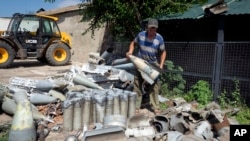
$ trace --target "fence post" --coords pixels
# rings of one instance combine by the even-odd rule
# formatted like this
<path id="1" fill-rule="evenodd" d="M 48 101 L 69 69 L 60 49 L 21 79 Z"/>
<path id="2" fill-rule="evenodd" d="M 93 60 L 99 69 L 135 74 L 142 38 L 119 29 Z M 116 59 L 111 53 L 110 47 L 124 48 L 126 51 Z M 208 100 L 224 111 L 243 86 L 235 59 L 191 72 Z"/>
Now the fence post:
<path id="1" fill-rule="evenodd" d="M 214 68 L 213 71 L 212 88 L 214 93 L 213 98 L 213 100 L 217 101 L 216 100 L 218 96 L 221 92 L 221 76 L 223 63 L 223 59 L 224 41 L 224 18 L 221 16 L 219 16 L 218 23 L 218 33 L 217 42 L 215 48 Z"/>

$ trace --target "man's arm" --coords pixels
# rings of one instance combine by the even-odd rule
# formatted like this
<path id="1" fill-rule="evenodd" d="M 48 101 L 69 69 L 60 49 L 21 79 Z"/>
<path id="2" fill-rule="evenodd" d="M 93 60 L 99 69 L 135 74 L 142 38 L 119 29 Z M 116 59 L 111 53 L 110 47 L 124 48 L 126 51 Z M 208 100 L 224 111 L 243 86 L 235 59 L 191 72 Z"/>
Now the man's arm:
<path id="1" fill-rule="evenodd" d="M 129 46 L 129 49 L 127 53 L 126 54 L 127 59 L 128 57 L 128 55 L 132 55 L 134 51 L 135 46 L 135 42 L 133 41 L 132 41 Z"/>
<path id="2" fill-rule="evenodd" d="M 161 53 L 160 60 L 160 68 L 163 69 L 164 64 L 167 54 L 166 50 L 165 50 Z"/>

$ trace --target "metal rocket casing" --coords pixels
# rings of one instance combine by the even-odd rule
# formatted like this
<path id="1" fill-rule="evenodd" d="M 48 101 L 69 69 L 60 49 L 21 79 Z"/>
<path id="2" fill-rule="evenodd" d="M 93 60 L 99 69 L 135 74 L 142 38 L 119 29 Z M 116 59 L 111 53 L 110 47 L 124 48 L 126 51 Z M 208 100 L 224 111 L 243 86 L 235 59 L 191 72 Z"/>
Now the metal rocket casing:
<path id="1" fill-rule="evenodd" d="M 67 100 L 63 102 L 63 130 L 67 132 L 70 131 L 74 130 L 73 129 L 73 124 L 74 108 L 74 104 L 71 102 Z"/>
<path id="2" fill-rule="evenodd" d="M 65 101 L 66 100 L 66 96 L 62 93 L 59 91 L 52 89 L 48 92 L 49 95 L 55 98 L 57 98 L 61 100 L 61 101 Z"/>
<path id="3" fill-rule="evenodd" d="M 112 95 L 107 95 L 107 100 L 105 108 L 105 116 L 112 115 L 113 113 L 113 107 L 114 99 Z"/>
<path id="4" fill-rule="evenodd" d="M 9 141 L 36 141 L 36 131 L 33 118 L 32 111 L 31 103 L 27 100 L 23 100 L 25 101 L 19 101 L 19 103 L 17 104 L 15 113 L 13 119 L 9 135 Z"/>
<path id="5" fill-rule="evenodd" d="M 73 76 L 73 82 L 76 84 L 84 85 L 85 86 L 96 89 L 105 90 L 97 84 L 91 81 L 87 78 L 84 76 L 80 74 L 75 74 L 75 76 Z"/>
<path id="6" fill-rule="evenodd" d="M 131 63 L 120 64 L 112 66 L 112 68 L 114 68 L 124 70 L 131 70 L 135 69 L 135 65 L 134 64 L 130 62 Z"/>
<path id="7" fill-rule="evenodd" d="M 52 84 L 53 82 L 53 86 L 58 90 L 62 90 L 68 86 L 69 84 L 69 82 L 65 80 L 57 79 L 48 79 Z"/>
<path id="8" fill-rule="evenodd" d="M 96 105 L 97 105 L 95 100 L 93 99 L 95 98 L 92 98 L 91 105 L 90 115 L 91 115 L 90 119 L 90 123 L 97 123 L 97 116 Z"/>
<path id="9" fill-rule="evenodd" d="M 96 110 L 95 108 L 96 112 L 96 118 L 97 122 L 98 122 L 102 123 L 103 121 L 103 119 L 105 115 L 105 109 L 107 98 L 105 94 L 101 94 L 102 93 L 98 94 L 95 94 L 93 98 L 96 102 Z"/>
<path id="10" fill-rule="evenodd" d="M 105 51 L 104 53 L 103 51 L 103 55 L 102 53 L 100 57 L 104 59 L 104 60 L 108 60 L 112 55 L 113 54 L 107 51 Z"/>
<path id="11" fill-rule="evenodd" d="M 94 52 L 90 52 L 89 55 L 88 62 L 92 64 L 99 65 L 104 64 L 105 63 L 105 59 L 101 57 L 100 56 L 98 53 Z"/>
<path id="12" fill-rule="evenodd" d="M 84 98 L 84 102 L 82 110 L 82 125 L 84 126 L 88 126 L 90 122 L 90 120 L 93 116 L 91 114 L 91 106 L 92 98 L 90 93 L 85 93 Z"/>
<path id="13" fill-rule="evenodd" d="M 15 114 L 17 105 L 14 100 L 9 98 L 5 97 L 4 102 L 2 104 L 2 110 L 8 114 L 13 115 Z M 34 120 L 38 120 L 42 119 L 46 121 L 54 123 L 54 121 L 48 118 L 44 115 L 38 111 L 34 105 L 30 105 L 32 106 L 32 112 L 33 118 Z"/>
<path id="14" fill-rule="evenodd" d="M 42 119 L 49 122 L 53 123 L 55 122 L 51 119 L 50 119 L 44 115 L 36 109 L 32 107 L 32 109 L 33 119 L 37 120 L 41 120 Z"/>
<path id="15" fill-rule="evenodd" d="M 68 85 L 63 91 L 63 92 L 66 96 L 66 93 L 71 92 L 80 92 L 84 91 L 88 89 L 86 86 L 80 85 L 72 85 L 74 86 Z"/>
<path id="16" fill-rule="evenodd" d="M 156 79 L 157 79 L 160 74 L 160 72 L 158 71 L 146 61 L 142 59 L 132 55 L 129 55 L 129 57 L 130 61 L 134 64 L 137 69 L 141 74 L 144 80 L 148 82 L 149 84 L 153 84 Z"/>
<path id="17" fill-rule="evenodd" d="M 82 125 L 82 120 L 81 122 L 82 118 L 82 100 L 79 100 L 74 103 L 73 116 L 73 130 L 81 129 Z"/>
<path id="18" fill-rule="evenodd" d="M 105 64 L 107 64 L 108 60 L 110 59 L 113 54 L 112 51 L 113 53 L 114 48 L 111 48 L 111 47 L 107 49 L 100 55 L 102 56 L 99 56 L 105 60 Z"/>
<path id="19" fill-rule="evenodd" d="M 14 100 L 7 97 L 5 97 L 2 104 L 2 110 L 8 114 L 13 115 L 15 112 L 16 108 L 16 104 Z"/>
<path id="20" fill-rule="evenodd" d="M 120 115 L 120 101 L 119 94 L 118 93 L 114 93 L 113 98 L 114 96 L 113 110 L 113 114 L 116 115 Z"/>
<path id="21" fill-rule="evenodd" d="M 100 58 L 101 59 L 92 58 L 88 58 L 88 62 L 92 64 L 98 65 L 102 65 L 105 61 L 104 59 Z"/>
<path id="22" fill-rule="evenodd" d="M 57 98 L 47 95 L 43 94 L 36 93 L 32 93 L 32 95 L 31 93 L 29 99 L 32 104 L 47 104 L 55 102 L 57 99 Z"/>
<path id="23" fill-rule="evenodd" d="M 43 91 L 48 91 L 54 88 L 56 88 L 61 87 L 57 84 L 52 82 L 53 81 L 47 80 L 41 80 L 37 81 L 37 83 L 35 84 L 35 88 L 40 90 Z"/>
<path id="24" fill-rule="evenodd" d="M 120 94 L 120 114 L 127 118 L 128 112 L 128 93 L 123 92 L 123 93 Z"/>
<path id="25" fill-rule="evenodd" d="M 128 95 L 128 118 L 129 118 L 135 115 L 136 107 L 136 103 L 137 93 L 133 92 L 129 92 Z"/>
<path id="26" fill-rule="evenodd" d="M 120 58 L 122 59 L 117 59 L 113 60 L 111 65 L 113 66 L 118 65 L 130 63 L 130 62 L 128 58 Z"/>
<path id="27" fill-rule="evenodd" d="M 24 90 L 19 90 L 15 92 L 13 96 L 13 100 L 14 99 L 16 103 L 20 103 L 19 102 L 24 100 L 28 100 L 27 92 Z"/>
<path id="28" fill-rule="evenodd" d="M 130 83 L 134 82 L 134 76 L 130 73 L 128 73 L 128 72 L 124 70 L 120 70 L 119 75 L 119 80 L 121 80 L 123 82 L 132 82 Z"/>

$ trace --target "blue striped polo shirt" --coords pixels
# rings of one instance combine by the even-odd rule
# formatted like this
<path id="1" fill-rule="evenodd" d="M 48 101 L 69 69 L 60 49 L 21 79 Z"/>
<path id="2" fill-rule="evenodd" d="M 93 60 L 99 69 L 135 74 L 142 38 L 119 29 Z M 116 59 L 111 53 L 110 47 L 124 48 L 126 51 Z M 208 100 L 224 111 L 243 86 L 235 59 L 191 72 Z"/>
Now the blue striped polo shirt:
<path id="1" fill-rule="evenodd" d="M 165 46 L 163 37 L 158 33 L 156 33 L 156 35 L 154 39 L 150 40 L 147 39 L 147 32 L 145 31 L 143 31 L 139 33 L 138 34 L 134 40 L 134 41 L 139 47 L 138 53 L 137 56 L 149 62 L 150 63 L 154 63 L 158 62 L 159 56 L 159 50 L 162 51 L 166 50 L 165 49 Z"/>

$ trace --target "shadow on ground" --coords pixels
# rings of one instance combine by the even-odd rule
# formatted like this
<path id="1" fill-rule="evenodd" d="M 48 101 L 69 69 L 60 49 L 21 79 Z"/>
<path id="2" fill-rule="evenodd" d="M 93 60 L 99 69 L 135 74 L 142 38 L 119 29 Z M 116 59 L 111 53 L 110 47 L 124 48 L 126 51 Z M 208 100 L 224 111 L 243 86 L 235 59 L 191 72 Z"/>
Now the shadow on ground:
<path id="1" fill-rule="evenodd" d="M 33 60 L 17 60 L 12 63 L 10 67 L 7 68 L 7 69 L 11 68 L 10 69 L 22 67 L 28 68 L 29 67 L 37 67 L 48 66 L 52 66 L 47 63 L 43 63 L 35 59 Z M 70 63 L 66 65 L 63 66 L 68 66 L 72 64 Z"/>

